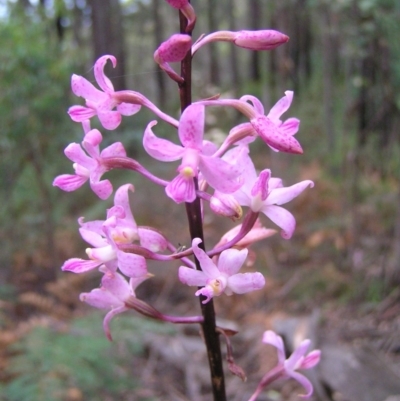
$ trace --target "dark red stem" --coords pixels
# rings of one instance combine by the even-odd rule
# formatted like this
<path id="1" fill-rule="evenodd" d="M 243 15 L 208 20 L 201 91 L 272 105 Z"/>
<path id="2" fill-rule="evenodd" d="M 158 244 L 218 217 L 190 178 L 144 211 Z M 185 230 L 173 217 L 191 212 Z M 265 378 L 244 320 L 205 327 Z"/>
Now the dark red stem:
<path id="1" fill-rule="evenodd" d="M 212 300 L 204 305 L 202 302 L 206 297 L 200 296 L 200 303 L 202 314 L 204 318 L 202 325 L 203 334 L 206 346 L 210 370 L 213 395 L 214 401 L 226 401 L 225 384 L 219 335 L 216 330 L 216 321 L 214 305 Z M 192 60 L 191 51 L 189 51 L 185 58 L 181 63 L 181 74 L 183 82 L 179 84 L 179 88 L 181 107 L 181 112 L 192 103 L 191 94 L 191 90 L 192 76 L 191 72 L 192 66 Z M 191 203 L 186 203 L 186 210 L 188 218 L 191 239 L 195 238 L 199 238 L 203 241 L 200 245 L 204 250 L 204 240 L 200 198 L 196 197 L 195 201 Z M 186 17 L 179 11 L 180 25 L 180 33 L 186 33 L 187 23 Z M 201 270 L 198 260 L 195 258 L 196 269 Z M 196 177 L 195 180 L 195 186 L 198 191 L 198 185 Z"/>

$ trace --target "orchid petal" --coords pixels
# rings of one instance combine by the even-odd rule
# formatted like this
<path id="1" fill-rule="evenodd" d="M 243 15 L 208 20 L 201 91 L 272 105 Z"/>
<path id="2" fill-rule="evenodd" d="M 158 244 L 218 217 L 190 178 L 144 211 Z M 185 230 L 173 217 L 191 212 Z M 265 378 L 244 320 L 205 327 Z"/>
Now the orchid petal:
<path id="1" fill-rule="evenodd" d="M 107 240 L 104 238 L 104 234 L 99 233 L 90 229 L 90 222 L 87 223 L 87 225 L 83 226 L 79 228 L 79 232 L 82 238 L 93 247 L 98 248 L 107 246 L 108 244 Z M 98 223 L 96 222 L 98 221 L 94 222 L 92 223 Z"/>
<path id="2" fill-rule="evenodd" d="M 90 157 L 85 153 L 80 145 L 76 143 L 71 143 L 65 148 L 64 153 L 65 154 L 67 158 L 83 167 L 87 168 L 86 169 L 90 170 L 96 167 L 97 163 L 97 162 Z"/>
<path id="3" fill-rule="evenodd" d="M 258 114 L 264 115 L 264 107 L 260 100 L 254 96 L 250 95 L 245 95 L 241 97 L 240 100 L 247 102 L 251 102 L 255 110 Z"/>
<path id="4" fill-rule="evenodd" d="M 273 121 L 275 123 L 279 123 L 281 115 L 286 112 L 289 108 L 292 102 L 293 98 L 293 91 L 285 91 L 285 96 L 280 99 L 271 109 L 267 117 Z"/>
<path id="5" fill-rule="evenodd" d="M 97 181 L 97 182 L 90 180 L 90 184 L 91 188 L 96 195 L 101 199 L 104 200 L 108 198 L 112 193 L 113 191 L 113 187 L 110 181 L 108 180 Z"/>
<path id="6" fill-rule="evenodd" d="M 220 255 L 218 262 L 218 268 L 221 272 L 225 273 L 229 276 L 236 274 L 240 269 L 244 263 L 247 257 L 248 253 L 247 249 L 240 250 L 234 249 L 230 249 L 223 251 Z"/>
<path id="7" fill-rule="evenodd" d="M 217 150 L 217 146 L 212 142 L 207 140 L 203 140 L 201 150 L 202 154 L 208 156 L 212 156 Z"/>
<path id="8" fill-rule="evenodd" d="M 241 294 L 246 293 L 263 288 L 265 285 L 265 279 L 263 275 L 257 271 L 253 273 L 245 273 L 243 274 L 239 273 L 232 276 L 228 278 L 228 286 L 234 293 Z"/>
<path id="9" fill-rule="evenodd" d="M 297 140 L 291 135 L 279 131 L 279 127 L 271 120 L 267 117 L 263 115 L 258 115 L 250 121 L 256 131 L 262 140 L 270 146 L 279 151 L 296 154 L 302 154 L 303 152 L 301 146 Z"/>
<path id="10" fill-rule="evenodd" d="M 276 349 L 277 347 L 277 352 L 278 360 L 279 364 L 283 364 L 285 360 L 285 353 L 284 344 L 281 336 L 277 335 L 274 331 L 269 330 L 265 332 L 264 331 L 263 340 L 262 338 L 263 343 L 273 345 Z"/>
<path id="11" fill-rule="evenodd" d="M 300 182 L 289 187 L 279 188 L 273 189 L 270 193 L 267 199 L 267 205 L 275 204 L 280 205 L 284 204 L 290 201 L 296 197 L 301 193 L 308 187 L 312 188 L 314 185 L 313 181 L 309 180 L 304 181 Z"/>
<path id="12" fill-rule="evenodd" d="M 71 78 L 71 87 L 72 91 L 75 95 L 94 102 L 98 102 L 104 100 L 107 96 L 103 92 L 98 89 L 91 83 L 85 78 L 81 76 L 73 74 Z"/>
<path id="13" fill-rule="evenodd" d="M 113 111 L 109 110 L 105 111 L 98 110 L 97 113 L 99 120 L 103 127 L 108 130 L 113 130 L 117 128 L 120 124 L 122 119 L 121 114 L 117 111 Z"/>
<path id="14" fill-rule="evenodd" d="M 63 190 L 67 192 L 71 192 L 74 191 L 82 186 L 88 179 L 88 177 L 83 177 L 78 175 L 62 174 L 64 175 L 60 175 L 55 178 L 52 185 L 58 187 Z"/>
<path id="15" fill-rule="evenodd" d="M 144 257 L 135 254 L 122 252 L 123 251 L 117 251 L 118 265 L 119 268 L 124 275 L 134 278 L 146 276 L 147 274 L 147 270 L 146 261 Z"/>
<path id="16" fill-rule="evenodd" d="M 105 333 L 108 340 L 112 341 L 112 338 L 109 326 L 110 322 L 116 315 L 128 310 L 130 309 L 124 306 L 120 306 L 108 312 L 104 318 L 103 323 L 103 329 Z"/>
<path id="17" fill-rule="evenodd" d="M 134 186 L 131 184 L 125 184 L 120 187 L 116 192 L 114 198 L 114 205 L 117 206 L 121 206 L 123 209 L 125 213 L 125 218 L 126 220 L 132 228 L 136 228 L 137 226 L 130 207 L 129 196 L 129 191 L 134 192 Z"/>
<path id="18" fill-rule="evenodd" d="M 184 148 L 169 141 L 164 139 L 159 138 L 155 136 L 151 129 L 153 126 L 157 124 L 157 121 L 151 121 L 147 126 L 144 134 L 143 141 L 143 145 L 147 153 L 152 157 L 158 160 L 163 161 L 174 161 L 182 158 L 184 152 Z"/>
<path id="19" fill-rule="evenodd" d="M 100 154 L 101 158 L 112 157 L 126 157 L 126 151 L 122 143 L 120 142 L 115 142 L 102 150 Z"/>
<path id="20" fill-rule="evenodd" d="M 221 159 L 202 155 L 200 158 L 199 165 L 200 170 L 209 185 L 218 190 L 224 193 L 232 193 L 238 190 L 243 185 L 243 181 L 241 174 L 244 168 L 239 164 L 233 165 L 228 163 Z"/>
<path id="21" fill-rule="evenodd" d="M 120 114 L 121 114 L 125 116 L 131 116 L 135 114 L 140 111 L 141 107 L 141 105 L 136 104 L 122 103 L 116 106 L 117 110 Z"/>
<path id="22" fill-rule="evenodd" d="M 80 293 L 80 300 L 96 308 L 102 309 L 106 309 L 113 308 L 124 305 L 125 304 L 121 301 L 114 295 L 104 288 L 97 288 L 88 293 Z"/>
<path id="23" fill-rule="evenodd" d="M 206 276 L 207 278 L 211 278 L 212 279 L 218 277 L 220 274 L 220 272 L 216 265 L 213 262 L 202 249 L 200 249 L 198 245 L 202 242 L 199 238 L 195 238 L 194 240 L 193 238 L 192 245 L 193 251 L 201 266 L 202 270 Z"/>
<path id="24" fill-rule="evenodd" d="M 207 281 L 207 278 L 204 272 L 189 268 L 185 266 L 181 266 L 179 267 L 178 276 L 180 281 L 184 284 L 191 286 L 205 286 Z"/>
<path id="25" fill-rule="evenodd" d="M 300 368 L 302 360 L 304 359 L 304 355 L 305 355 L 309 347 L 311 342 L 309 339 L 304 339 L 301 343 L 294 351 L 290 356 L 285 362 L 285 368 L 287 372 L 290 372 Z"/>
<path id="26" fill-rule="evenodd" d="M 299 397 L 304 398 L 308 398 L 312 395 L 313 391 L 313 387 L 309 379 L 307 379 L 304 375 L 297 372 L 294 372 L 290 373 L 290 377 L 291 377 L 301 384 L 301 386 L 305 389 L 306 393 L 307 394 L 299 394 Z"/>
<path id="27" fill-rule="evenodd" d="M 141 246 L 154 252 L 158 252 L 163 251 L 168 247 L 168 243 L 164 236 L 156 231 L 145 227 L 139 227 L 138 230 L 140 241 Z"/>
<path id="28" fill-rule="evenodd" d="M 305 357 L 301 363 L 300 369 L 308 369 L 312 368 L 319 363 L 321 356 L 321 351 L 319 350 L 313 350 L 306 356 Z"/>
<path id="29" fill-rule="evenodd" d="M 249 155 L 248 156 L 249 151 L 247 147 L 243 146 L 239 146 L 230 150 L 224 154 L 223 159 L 230 164 L 238 163 L 243 169 L 242 173 L 243 181 L 243 186 L 241 187 L 244 191 L 250 192 L 254 182 L 257 178 L 257 174 L 253 163 Z"/>
<path id="30" fill-rule="evenodd" d="M 111 93 L 115 91 L 113 85 L 107 76 L 105 75 L 104 70 L 105 65 L 109 59 L 112 63 L 114 69 L 117 65 L 117 61 L 115 57 L 110 55 L 104 55 L 98 59 L 95 63 L 94 68 L 94 75 L 97 82 L 100 88 L 106 93 Z"/>
<path id="31" fill-rule="evenodd" d="M 101 261 L 87 260 L 82 259 L 78 258 L 71 258 L 65 262 L 61 268 L 64 271 L 70 271 L 78 274 L 86 272 L 91 270 L 101 265 L 102 263 Z"/>
<path id="32" fill-rule="evenodd" d="M 131 294 L 131 288 L 126 279 L 120 274 L 111 272 L 104 273 L 101 283 L 103 287 L 121 301 L 122 304 Z"/>
<path id="33" fill-rule="evenodd" d="M 103 139 L 101 134 L 99 130 L 95 129 L 91 130 L 85 134 L 82 144 L 85 149 L 90 155 L 90 156 L 95 157 L 99 155 L 99 144 L 101 143 Z M 90 149 L 91 151 L 88 150 Z"/>
<path id="34" fill-rule="evenodd" d="M 196 197 L 196 192 L 193 178 L 186 178 L 180 174 L 172 180 L 166 187 L 165 189 L 167 196 L 174 200 L 176 203 L 180 203 L 185 202 L 190 203 L 194 201 Z"/>
<path id="35" fill-rule="evenodd" d="M 285 121 L 279 126 L 279 130 L 285 135 L 294 135 L 298 132 L 300 124 L 300 120 L 296 118 L 290 118 Z"/>
<path id="36" fill-rule="evenodd" d="M 202 146 L 204 131 L 205 111 L 205 107 L 201 105 L 196 104 L 192 104 L 185 109 L 182 114 L 180 120 L 178 128 L 178 134 L 181 142 L 184 147 L 188 147 L 200 150 Z"/>
<path id="37" fill-rule="evenodd" d="M 68 113 L 70 117 L 74 122 L 78 122 L 82 123 L 87 120 L 96 115 L 96 111 L 94 109 L 82 106 L 77 105 L 73 106 L 72 106 L 68 109 Z"/>
<path id="38" fill-rule="evenodd" d="M 294 231 L 296 226 L 296 222 L 294 216 L 290 212 L 283 208 L 278 206 L 272 205 L 265 205 L 261 210 L 266 216 L 282 229 L 281 236 L 286 239 L 290 239 Z"/>
<path id="39" fill-rule="evenodd" d="M 83 217 L 80 217 L 78 220 L 79 225 L 80 223 L 81 229 L 86 229 L 86 230 L 95 232 L 95 233 L 103 238 L 104 236 L 103 225 L 104 221 L 102 220 L 97 220 L 86 222 L 85 222 Z M 95 246 L 94 244 L 91 245 Z M 101 245 L 99 246 L 104 246 L 102 245 Z"/>

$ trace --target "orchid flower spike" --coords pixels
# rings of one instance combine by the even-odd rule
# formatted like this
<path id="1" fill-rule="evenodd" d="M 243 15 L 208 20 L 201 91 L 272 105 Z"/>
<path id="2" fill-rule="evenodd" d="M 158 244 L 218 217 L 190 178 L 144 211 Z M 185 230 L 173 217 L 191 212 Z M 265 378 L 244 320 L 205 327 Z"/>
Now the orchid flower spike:
<path id="1" fill-rule="evenodd" d="M 102 175 L 110 169 L 102 163 L 102 159 L 106 157 L 126 157 L 126 152 L 121 142 L 117 142 L 105 148 L 100 152 L 99 146 L 102 141 L 102 135 L 96 128 L 87 132 L 83 140 L 82 145 L 75 143 L 71 143 L 65 150 L 65 154 L 70 160 L 74 162 L 73 167 L 75 171 L 75 175 L 65 174 L 59 176 L 54 179 L 53 184 L 63 190 L 69 192 L 74 191 L 81 187 L 89 179 L 91 188 L 99 198 L 103 200 L 108 198 L 111 194 L 113 190 L 112 183 L 108 180 L 101 180 Z"/>
<path id="2" fill-rule="evenodd" d="M 182 13 L 187 19 L 188 23 L 186 28 L 186 32 L 190 32 L 193 30 L 196 20 L 196 15 L 194 10 L 188 0 L 166 0 L 169 5 L 174 8 L 179 9 Z"/>
<path id="3" fill-rule="evenodd" d="M 243 183 L 241 176 L 242 166 L 238 165 L 232 165 L 218 157 L 212 156 L 215 151 L 215 147 L 210 142 L 203 140 L 204 132 L 204 106 L 196 104 L 188 106 L 181 115 L 178 129 L 178 133 L 182 146 L 177 145 L 167 140 L 156 137 L 151 129 L 156 123 L 156 121 L 150 122 L 146 128 L 143 140 L 143 144 L 145 149 L 149 155 L 158 160 L 168 162 L 183 159 L 178 169 L 178 176 L 169 183 L 166 188 L 166 194 L 177 203 L 186 202 L 193 202 L 196 196 L 196 191 L 193 178 L 198 177 L 199 171 L 210 186 L 218 190 L 223 193 L 232 193 L 239 189 Z"/>
<path id="4" fill-rule="evenodd" d="M 165 72 L 174 80 L 180 83 L 183 83 L 183 78 L 179 75 L 170 67 L 169 62 L 179 62 L 183 60 L 191 47 L 191 36 L 184 34 L 174 34 L 166 41 L 161 44 L 154 54 L 154 59 Z"/>
<path id="5" fill-rule="evenodd" d="M 282 338 L 272 331 L 268 330 L 263 334 L 263 343 L 272 345 L 277 349 L 278 365 L 265 375 L 260 382 L 255 392 L 249 400 L 250 401 L 255 401 L 262 390 L 274 381 L 280 378 L 293 378 L 301 384 L 307 393 L 299 396 L 303 398 L 309 398 L 313 392 L 313 387 L 310 381 L 303 374 L 296 372 L 299 370 L 305 370 L 313 368 L 319 363 L 321 355 L 321 350 L 314 350 L 306 355 L 306 354 L 311 342 L 307 339 L 302 342 L 291 355 L 288 359 L 286 359 L 284 345 Z"/>
<path id="6" fill-rule="evenodd" d="M 112 318 L 118 314 L 119 314 L 130 309 L 124 305 L 130 297 L 136 297 L 135 292 L 136 287 L 153 275 L 149 274 L 138 278 L 130 278 L 128 282 L 121 274 L 108 270 L 103 265 L 104 275 L 102 279 L 100 288 L 93 289 L 88 293 L 80 293 L 80 300 L 96 308 L 109 310 L 103 321 L 103 328 L 107 338 L 111 341 L 112 339 L 109 325 Z"/>
<path id="7" fill-rule="evenodd" d="M 234 43 L 236 46 L 247 49 L 256 51 L 265 50 L 271 50 L 285 43 L 289 40 L 288 36 L 276 30 L 259 30 L 255 31 L 243 30 L 238 32 L 228 31 L 217 31 L 205 36 L 196 42 L 192 49 L 192 56 L 201 47 L 208 43 L 219 41 L 226 41 Z"/>
<path id="8" fill-rule="evenodd" d="M 120 124 L 122 119 L 121 115 L 128 116 L 133 115 L 139 111 L 141 107 L 139 104 L 135 104 L 121 103 L 114 98 L 114 88 L 110 80 L 104 73 L 104 67 L 109 59 L 115 68 L 117 62 L 116 58 L 110 55 L 106 55 L 99 58 L 94 65 L 94 73 L 96 81 L 101 90 L 97 89 L 84 77 L 76 75 L 72 75 L 71 84 L 72 90 L 74 94 L 85 99 L 86 103 L 86 107 L 77 105 L 69 108 L 68 113 L 73 121 L 77 122 L 81 122 L 97 115 L 103 127 L 108 130 L 115 130 Z"/>
<path id="9" fill-rule="evenodd" d="M 222 252 L 218 260 L 218 265 L 215 265 L 211 259 L 198 245 L 202 242 L 199 238 L 195 238 L 192 242 L 193 251 L 200 264 L 202 271 L 195 270 L 184 266 L 180 266 L 179 271 L 179 278 L 182 283 L 191 286 L 204 287 L 194 293 L 197 297 L 201 295 L 206 298 L 201 302 L 204 304 L 210 301 L 213 297 L 221 295 L 223 293 L 230 295 L 234 293 L 241 294 L 257 290 L 263 288 L 265 284 L 265 280 L 262 274 L 258 272 L 252 273 L 238 273 L 246 259 L 248 253 L 247 249 L 240 250 L 234 249 L 229 249 Z"/>

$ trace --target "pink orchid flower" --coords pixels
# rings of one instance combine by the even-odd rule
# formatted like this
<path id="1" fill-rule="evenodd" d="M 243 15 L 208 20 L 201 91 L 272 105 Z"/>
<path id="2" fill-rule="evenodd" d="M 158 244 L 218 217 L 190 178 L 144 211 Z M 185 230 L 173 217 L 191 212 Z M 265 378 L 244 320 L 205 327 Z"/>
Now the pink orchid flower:
<path id="1" fill-rule="evenodd" d="M 286 91 L 284 96 L 274 105 L 266 116 L 264 114 L 264 108 L 261 102 L 256 97 L 249 95 L 243 96 L 240 100 L 252 103 L 256 114 L 250 121 L 253 127 L 263 141 L 269 145 L 274 151 L 284 151 L 290 153 L 303 153 L 301 146 L 293 136 L 298 132 L 300 121 L 296 118 L 290 118 L 283 122 L 280 118 L 282 114 L 288 110 L 292 102 L 293 96 L 293 91 Z"/>
<path id="2" fill-rule="evenodd" d="M 162 235 L 155 231 L 145 227 L 138 227 L 133 217 L 129 204 L 128 190 L 133 190 L 132 184 L 127 184 L 117 189 L 114 200 L 114 206 L 108 210 L 106 221 L 98 220 L 84 223 L 82 218 L 78 220 L 81 226 L 79 231 L 83 239 L 94 247 L 86 250 L 90 260 L 75 258 L 67 260 L 61 268 L 65 271 L 71 271 L 75 273 L 82 273 L 104 265 L 111 271 L 116 271 L 118 267 L 124 275 L 133 278 L 145 276 L 147 272 L 146 262 L 144 257 L 136 254 L 123 252 L 118 247 L 118 245 L 130 244 L 138 240 L 142 246 L 154 252 L 165 250 L 168 245 L 167 241 Z"/>
<path id="3" fill-rule="evenodd" d="M 234 293 L 241 294 L 246 293 L 263 288 L 265 284 L 265 280 L 262 274 L 258 272 L 252 273 L 238 273 L 246 259 L 248 253 L 247 249 L 240 250 L 234 249 L 229 249 L 222 252 L 219 257 L 218 261 L 218 265 L 215 265 L 211 258 L 201 249 L 197 245 L 202 242 L 199 238 L 195 238 L 192 242 L 193 251 L 201 266 L 202 272 L 185 266 L 180 266 L 179 271 L 179 278 L 182 283 L 191 286 L 204 287 L 194 293 L 197 296 L 201 295 L 206 298 L 202 303 L 204 304 L 210 301 L 213 297 L 221 295 L 223 293 L 230 295 Z"/>
<path id="4" fill-rule="evenodd" d="M 311 341 L 305 338 L 287 360 L 284 345 L 282 338 L 272 331 L 269 330 L 264 333 L 262 341 L 266 344 L 269 344 L 277 348 L 278 363 L 276 367 L 274 368 L 263 377 L 255 392 L 249 400 L 250 401 L 255 401 L 264 388 L 274 381 L 280 378 L 292 378 L 299 382 L 304 387 L 306 394 L 299 396 L 303 398 L 309 398 L 313 392 L 313 387 L 310 381 L 303 374 L 296 372 L 299 370 L 305 370 L 313 368 L 319 363 L 321 355 L 321 350 L 314 350 L 306 355 L 306 353 L 310 345 Z"/>
<path id="5" fill-rule="evenodd" d="M 246 157 L 241 156 L 242 164 L 244 168 L 243 175 L 244 179 L 244 183 L 242 187 L 232 195 L 240 205 L 249 207 L 254 212 L 260 212 L 264 214 L 282 229 L 281 236 L 287 239 L 291 238 L 296 226 L 296 222 L 294 217 L 289 211 L 279 206 L 290 201 L 296 197 L 308 187 L 313 187 L 314 183 L 310 180 L 302 181 L 289 187 L 283 187 L 282 180 L 278 178 L 271 177 L 271 171 L 268 169 L 262 171 L 258 177 L 253 162 L 247 154 Z M 224 159 L 229 161 L 233 160 L 237 157 L 238 149 L 234 148 L 224 155 Z M 218 197 L 218 192 L 216 191 L 213 196 Z"/>
<path id="6" fill-rule="evenodd" d="M 263 141 L 275 151 L 281 151 L 289 153 L 298 154 L 304 153 L 301 146 L 294 136 L 297 132 L 299 128 L 300 121 L 295 118 L 290 118 L 284 122 L 280 119 L 282 114 L 288 110 L 293 98 L 293 91 L 286 91 L 284 96 L 273 106 L 268 115 L 264 115 L 264 108 L 261 102 L 255 97 L 250 95 L 246 95 L 239 99 L 220 99 L 203 100 L 194 104 L 199 104 L 213 106 L 229 106 L 235 108 L 249 118 L 250 123 L 241 124 L 233 129 L 227 139 L 228 141 L 223 145 L 223 149 L 226 150 L 226 145 L 235 143 L 241 141 L 241 143 L 249 143 L 255 139 L 245 140 L 245 136 L 254 136 L 254 133 L 260 137 Z M 251 106 L 248 102 L 252 102 Z"/>
<path id="7" fill-rule="evenodd" d="M 96 308 L 110 310 L 106 315 L 103 321 L 103 328 L 107 337 L 110 341 L 112 340 L 109 325 L 112 318 L 118 314 L 119 314 L 130 309 L 125 306 L 125 302 L 131 297 L 136 297 L 135 290 L 140 284 L 151 276 L 150 274 L 137 278 L 130 278 L 128 282 L 121 274 L 105 269 L 100 288 L 94 289 L 88 293 L 80 293 L 80 300 Z"/>
<path id="8" fill-rule="evenodd" d="M 202 172 L 202 177 L 206 180 L 209 185 L 223 193 L 230 193 L 234 192 L 241 187 L 242 183 L 241 173 L 243 168 L 239 165 L 232 165 L 228 163 L 220 158 L 211 156 L 215 150 L 214 145 L 207 141 L 203 141 L 204 129 L 204 107 L 198 104 L 187 107 L 182 114 L 179 124 L 178 133 L 182 146 L 177 145 L 167 140 L 156 137 L 151 129 L 157 122 L 153 120 L 146 128 L 143 140 L 143 144 L 145 149 L 149 155 L 158 160 L 168 162 L 183 159 L 178 169 L 179 175 L 168 184 L 166 188 L 166 194 L 177 203 L 186 202 L 193 202 L 196 196 L 196 192 L 193 178 L 198 176 L 198 171 Z"/>
<path id="9" fill-rule="evenodd" d="M 115 68 L 117 62 L 115 57 L 110 55 L 104 55 L 97 60 L 94 66 L 94 73 L 96 81 L 101 90 L 97 89 L 86 78 L 73 74 L 71 80 L 71 86 L 74 94 L 85 99 L 86 103 L 86 107 L 77 105 L 69 108 L 68 112 L 72 120 L 76 122 L 81 122 L 97 115 L 103 127 L 109 130 L 115 130 L 120 124 L 122 119 L 121 115 L 128 116 L 133 115 L 139 111 L 142 106 L 135 104 L 121 103 L 114 98 L 114 88 L 110 80 L 104 73 L 104 67 L 109 59 Z"/>
<path id="10" fill-rule="evenodd" d="M 69 192 L 77 190 L 88 180 L 93 191 L 100 199 L 106 199 L 111 195 L 113 188 L 109 180 L 101 180 L 102 175 L 109 169 L 102 164 L 102 158 L 109 157 L 126 157 L 126 152 L 121 142 L 117 142 L 105 148 L 100 152 L 99 146 L 102 141 L 102 135 L 96 128 L 87 132 L 83 140 L 82 145 L 75 143 L 68 145 L 64 152 L 69 159 L 74 162 L 73 167 L 75 171 L 75 175 L 67 174 L 61 175 L 55 178 L 52 186 L 56 186 L 65 191 Z"/>

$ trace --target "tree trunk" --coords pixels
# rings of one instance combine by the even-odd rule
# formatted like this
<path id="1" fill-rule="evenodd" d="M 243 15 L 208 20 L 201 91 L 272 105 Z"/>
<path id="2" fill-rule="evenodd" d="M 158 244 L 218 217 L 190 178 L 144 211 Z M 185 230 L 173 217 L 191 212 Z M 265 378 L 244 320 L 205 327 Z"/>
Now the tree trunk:
<path id="1" fill-rule="evenodd" d="M 125 89 L 125 62 L 124 39 L 122 19 L 121 8 L 119 0 L 88 0 L 91 8 L 92 28 L 92 34 L 93 52 L 94 60 L 96 60 L 101 56 L 107 54 L 114 55 L 117 59 L 117 64 L 116 68 L 112 68 L 108 63 L 106 67 L 106 73 L 111 79 L 116 90 Z"/>

